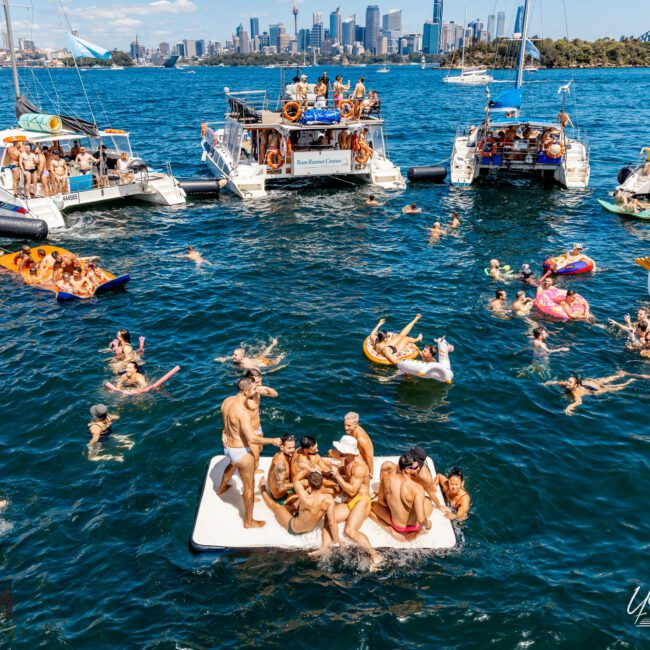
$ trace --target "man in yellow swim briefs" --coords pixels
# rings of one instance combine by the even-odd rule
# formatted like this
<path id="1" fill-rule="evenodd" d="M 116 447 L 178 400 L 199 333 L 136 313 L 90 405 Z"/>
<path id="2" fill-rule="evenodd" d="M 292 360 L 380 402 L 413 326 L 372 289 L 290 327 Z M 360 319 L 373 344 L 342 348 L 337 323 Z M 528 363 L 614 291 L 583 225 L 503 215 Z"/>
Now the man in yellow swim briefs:
<path id="1" fill-rule="evenodd" d="M 357 439 L 351 435 L 343 435 L 339 441 L 334 441 L 333 444 L 339 455 L 342 463 L 339 469 L 336 465 L 332 465 L 331 476 L 339 485 L 343 494 L 347 497 L 346 502 L 337 505 L 334 512 L 337 523 L 345 522 L 344 534 L 358 545 L 367 550 L 371 558 L 371 570 L 377 568 L 383 559 L 380 553 L 374 549 L 366 535 L 359 530 L 370 514 L 372 503 L 370 495 L 370 472 L 368 466 L 359 452 Z"/>

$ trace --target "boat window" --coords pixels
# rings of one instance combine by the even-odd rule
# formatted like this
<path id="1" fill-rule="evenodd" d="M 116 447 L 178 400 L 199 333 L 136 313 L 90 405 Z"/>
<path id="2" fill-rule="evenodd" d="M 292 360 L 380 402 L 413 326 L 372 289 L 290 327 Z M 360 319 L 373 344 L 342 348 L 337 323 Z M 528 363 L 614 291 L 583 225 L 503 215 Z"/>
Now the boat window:
<path id="1" fill-rule="evenodd" d="M 239 161 L 241 144 L 243 132 L 243 128 L 241 124 L 233 120 L 228 120 L 225 125 L 224 134 L 224 145 L 231 155 L 236 166 Z"/>
<path id="2" fill-rule="evenodd" d="M 369 131 L 367 138 L 368 144 L 371 144 L 374 151 L 382 155 L 385 155 L 385 148 L 383 136 L 383 131 L 380 125 L 372 125 L 368 127 Z"/>
<path id="3" fill-rule="evenodd" d="M 109 152 L 113 152 L 120 154 L 125 151 L 129 157 L 133 156 L 128 135 L 122 134 L 107 134 L 102 137 L 103 143 Z"/>

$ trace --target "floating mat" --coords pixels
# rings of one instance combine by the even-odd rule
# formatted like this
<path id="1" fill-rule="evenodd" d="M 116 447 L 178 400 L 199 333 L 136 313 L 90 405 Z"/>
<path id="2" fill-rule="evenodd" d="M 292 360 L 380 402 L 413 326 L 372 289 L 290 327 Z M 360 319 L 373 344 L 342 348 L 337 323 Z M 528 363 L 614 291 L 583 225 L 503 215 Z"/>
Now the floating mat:
<path id="1" fill-rule="evenodd" d="M 644 220 L 650 220 L 650 210 L 642 210 L 636 213 L 626 210 L 621 205 L 614 204 L 598 199 L 599 204 L 607 211 L 623 217 L 634 218 Z"/>
<path id="2" fill-rule="evenodd" d="M 215 494 L 229 460 L 219 454 L 211 459 L 208 466 L 190 539 L 190 549 L 196 553 L 232 550 L 276 549 L 309 551 L 320 547 L 322 523 L 313 532 L 293 537 L 277 521 L 274 515 L 261 498 L 258 487 L 260 478 L 268 475 L 271 457 L 261 457 L 259 466 L 265 474 L 256 474 L 255 502 L 253 518 L 267 522 L 263 528 L 245 529 L 243 523 L 242 483 L 237 472 L 231 481 L 232 486 L 220 498 Z M 432 529 L 419 534 L 412 542 L 400 543 L 377 524 L 368 518 L 361 528 L 375 548 L 410 549 L 428 549 L 433 550 L 454 548 L 457 540 L 451 521 L 446 518 L 435 508 L 431 515 Z M 385 460 L 397 462 L 398 456 L 385 457 L 375 457 L 374 462 L 377 474 Z M 378 478 L 371 481 L 372 488 L 376 492 L 379 484 Z M 435 476 L 435 468 L 429 457 L 427 462 L 431 471 Z M 343 540 L 343 522 L 340 526 L 340 535 Z M 438 487 L 438 498 L 442 501 L 442 496 Z"/>

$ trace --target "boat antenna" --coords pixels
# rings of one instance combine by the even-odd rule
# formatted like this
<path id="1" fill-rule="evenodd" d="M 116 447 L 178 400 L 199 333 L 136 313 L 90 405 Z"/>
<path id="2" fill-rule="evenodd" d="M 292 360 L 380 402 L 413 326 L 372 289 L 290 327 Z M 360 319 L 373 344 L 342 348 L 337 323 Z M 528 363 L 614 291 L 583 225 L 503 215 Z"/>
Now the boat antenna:
<path id="1" fill-rule="evenodd" d="M 524 8 L 522 32 L 521 37 L 521 43 L 518 62 L 517 77 L 515 87 L 518 90 L 523 84 L 523 76 L 525 60 L 525 52 L 528 33 L 529 13 L 529 4 L 530 0 L 525 0 Z"/>
<path id="2" fill-rule="evenodd" d="M 13 82 L 16 99 L 20 99 L 21 95 L 18 72 L 17 68 L 16 59 L 13 41 L 13 37 L 11 19 L 10 13 L 9 0 L 3 0 L 3 4 L 7 30 L 7 44 L 10 51 L 10 56 L 12 67 Z"/>

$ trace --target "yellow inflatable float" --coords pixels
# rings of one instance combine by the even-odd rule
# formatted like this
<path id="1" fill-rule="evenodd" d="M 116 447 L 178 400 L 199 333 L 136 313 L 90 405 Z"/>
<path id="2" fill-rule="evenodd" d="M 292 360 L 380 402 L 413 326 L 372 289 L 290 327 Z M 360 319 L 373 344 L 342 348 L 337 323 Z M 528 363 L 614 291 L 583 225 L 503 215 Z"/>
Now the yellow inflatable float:
<path id="1" fill-rule="evenodd" d="M 395 365 L 382 355 L 375 351 L 370 335 L 364 340 L 363 347 L 363 352 L 367 359 L 375 363 L 382 365 Z M 419 356 L 419 351 L 415 345 L 410 343 L 407 347 L 399 353 L 395 355 L 399 361 L 414 359 Z M 389 336 L 393 336 L 395 333 L 389 333 Z"/>

